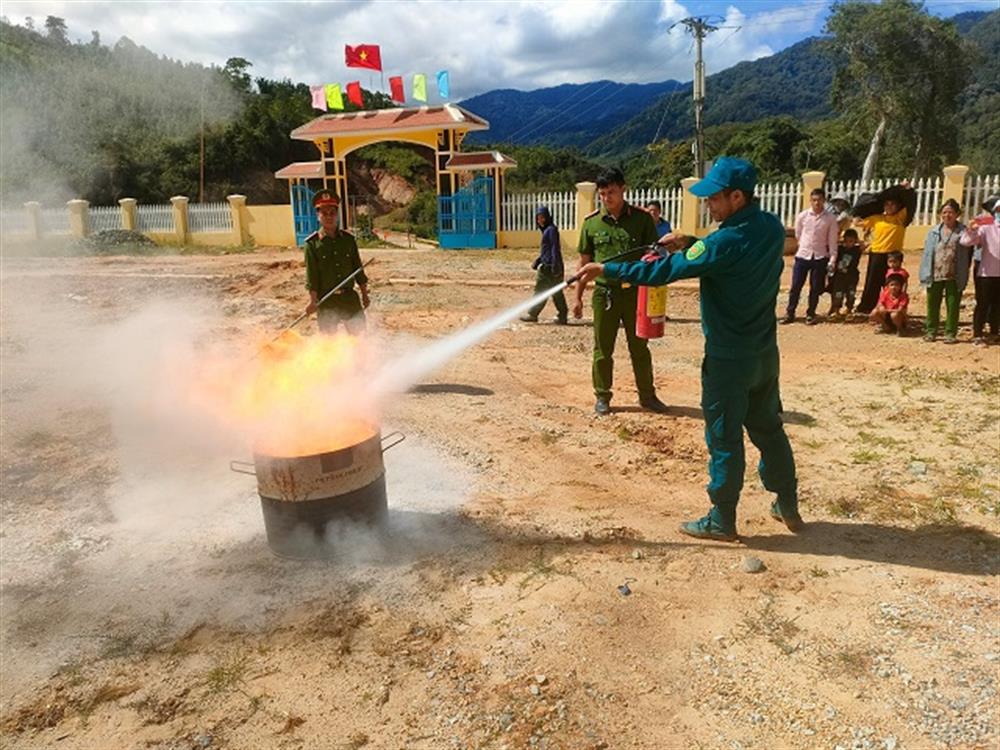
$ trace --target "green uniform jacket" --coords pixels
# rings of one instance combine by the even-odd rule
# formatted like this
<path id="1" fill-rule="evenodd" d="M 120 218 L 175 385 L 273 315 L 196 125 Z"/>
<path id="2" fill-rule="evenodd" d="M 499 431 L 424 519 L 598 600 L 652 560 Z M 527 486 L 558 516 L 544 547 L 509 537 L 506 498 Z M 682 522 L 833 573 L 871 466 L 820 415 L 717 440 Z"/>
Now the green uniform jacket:
<path id="1" fill-rule="evenodd" d="M 362 265 L 358 248 L 354 237 L 350 233 L 338 230 L 334 236 L 320 236 L 320 232 L 313 233 L 306 239 L 304 247 L 306 270 L 306 287 L 311 291 L 315 291 L 320 298 L 333 289 L 346 277 Z M 367 284 L 367 278 L 363 270 L 351 282 L 343 288 L 344 293 L 353 291 L 354 283 Z M 331 298 L 323 306 L 332 306 L 336 302 Z"/>
<path id="2" fill-rule="evenodd" d="M 706 356 L 734 358 L 762 355 L 776 349 L 776 300 L 784 264 L 783 253 L 785 231 L 779 217 L 761 210 L 756 202 L 726 219 L 718 229 L 683 252 L 673 253 L 653 263 L 607 263 L 604 270 L 605 277 L 648 286 L 663 285 L 679 279 L 699 277 L 700 281 L 700 304 Z"/>
<path id="3" fill-rule="evenodd" d="M 625 204 L 617 220 L 603 208 L 589 215 L 584 221 L 580 234 L 578 248 L 580 254 L 591 256 L 595 262 L 603 262 L 609 258 L 636 247 L 655 243 L 658 238 L 655 224 L 648 213 L 629 204 Z M 607 275 L 595 279 L 597 284 L 608 285 Z"/>

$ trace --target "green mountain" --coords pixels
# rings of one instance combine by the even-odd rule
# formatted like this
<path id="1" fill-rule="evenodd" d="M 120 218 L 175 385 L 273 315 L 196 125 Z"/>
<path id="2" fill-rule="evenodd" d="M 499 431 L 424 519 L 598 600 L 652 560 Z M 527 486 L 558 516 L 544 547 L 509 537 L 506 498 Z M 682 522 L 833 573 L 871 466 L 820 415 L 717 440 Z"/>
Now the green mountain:
<path id="1" fill-rule="evenodd" d="M 828 97 L 834 68 L 822 52 L 819 40 L 811 38 L 791 46 L 772 56 L 741 63 L 706 78 L 705 126 L 731 122 L 750 122 L 769 116 L 787 115 L 802 121 L 822 119 L 833 114 Z M 683 88 L 661 98 L 656 103 L 584 147 L 586 154 L 599 158 L 619 157 L 642 149 L 656 138 L 665 138 L 672 141 L 690 136 L 693 132 L 694 118 L 690 83 Z"/>
<path id="2" fill-rule="evenodd" d="M 627 84 L 602 80 L 583 84 L 566 84 L 526 92 L 510 89 L 493 90 L 460 102 L 460 105 L 490 121 L 490 131 L 483 133 L 473 133 L 467 138 L 470 143 L 502 142 L 523 145 L 543 143 L 547 145 L 583 147 L 611 128 L 645 110 L 651 102 L 661 96 L 683 88 L 684 84 L 673 80 L 647 84 Z"/>

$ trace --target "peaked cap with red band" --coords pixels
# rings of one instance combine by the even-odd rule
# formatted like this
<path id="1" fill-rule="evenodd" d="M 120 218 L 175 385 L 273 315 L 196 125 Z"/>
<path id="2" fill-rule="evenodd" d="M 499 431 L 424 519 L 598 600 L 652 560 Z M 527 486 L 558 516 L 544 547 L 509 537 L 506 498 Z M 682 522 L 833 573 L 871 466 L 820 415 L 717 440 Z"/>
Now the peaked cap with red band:
<path id="1" fill-rule="evenodd" d="M 336 194 L 329 190 L 320 190 L 313 196 L 313 205 L 316 209 L 327 206 L 337 208 L 340 202 Z"/>

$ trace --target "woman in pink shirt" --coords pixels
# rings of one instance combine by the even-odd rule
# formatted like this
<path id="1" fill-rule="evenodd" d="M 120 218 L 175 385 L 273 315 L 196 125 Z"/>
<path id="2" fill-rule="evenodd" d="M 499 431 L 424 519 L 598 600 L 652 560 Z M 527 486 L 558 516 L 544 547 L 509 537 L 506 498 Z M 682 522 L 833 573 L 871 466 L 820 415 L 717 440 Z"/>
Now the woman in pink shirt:
<path id="1" fill-rule="evenodd" d="M 961 244 L 979 246 L 981 255 L 975 274 L 976 304 L 973 320 L 974 345 L 985 346 L 987 342 L 984 336 L 986 324 L 989 324 L 991 337 L 995 340 L 1000 332 L 1000 196 L 991 196 L 982 205 L 984 213 L 974 218 L 963 232 L 960 239 Z"/>

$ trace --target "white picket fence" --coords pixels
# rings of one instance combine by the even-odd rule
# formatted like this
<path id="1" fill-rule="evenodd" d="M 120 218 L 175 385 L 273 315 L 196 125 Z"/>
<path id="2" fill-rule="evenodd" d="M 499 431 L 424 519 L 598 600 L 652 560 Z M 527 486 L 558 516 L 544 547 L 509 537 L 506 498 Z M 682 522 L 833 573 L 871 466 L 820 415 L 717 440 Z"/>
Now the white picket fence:
<path id="1" fill-rule="evenodd" d="M 69 213 L 64 205 L 63 207 L 44 207 L 40 209 L 40 217 L 41 227 L 44 234 L 56 235 L 69 234 L 70 228 Z"/>
<path id="2" fill-rule="evenodd" d="M 17 235 L 28 234 L 31 230 L 31 226 L 25 209 L 21 208 L 12 209 L 8 208 L 3 208 L 0 212 L 0 235 Z"/>
<path id="3" fill-rule="evenodd" d="M 200 204 L 189 204 L 187 208 L 189 229 L 192 232 L 232 232 L 232 212 L 230 206 L 226 201 Z"/>
<path id="4" fill-rule="evenodd" d="M 91 232 L 98 232 L 122 229 L 122 211 L 120 206 L 90 206 L 88 209 L 88 217 Z"/>
<path id="5" fill-rule="evenodd" d="M 917 199 L 914 219 L 912 223 L 919 225 L 935 224 L 942 201 L 943 181 L 941 177 L 920 178 L 912 183 Z M 881 179 L 865 182 L 860 180 L 836 181 L 828 183 L 826 187 L 828 199 L 838 195 L 846 195 L 852 205 L 862 193 L 876 193 L 893 185 L 901 184 L 902 179 Z"/>
<path id="6" fill-rule="evenodd" d="M 507 231 L 529 231 L 537 228 L 535 214 L 537 207 L 543 204 L 549 208 L 556 226 L 561 229 L 572 230 L 576 228 L 576 209 L 577 201 L 576 192 L 565 192 L 529 193 L 509 193 L 504 195 L 502 202 L 502 227 Z"/>
<path id="7" fill-rule="evenodd" d="M 967 176 L 965 183 L 962 204 L 965 218 L 972 217 L 981 211 L 981 205 L 986 198 L 1000 194 L 1000 175 L 976 176 Z"/>
<path id="8" fill-rule="evenodd" d="M 679 228 L 681 219 L 683 188 L 647 188 L 626 190 L 624 197 L 627 203 L 644 208 L 652 201 L 658 201 L 661 205 L 661 217 L 670 223 L 672 228 Z"/>
<path id="9" fill-rule="evenodd" d="M 167 233 L 175 231 L 173 216 L 173 207 L 169 204 L 159 204 L 149 205 L 139 204 L 136 209 L 136 229 L 141 232 L 160 232 Z"/>

